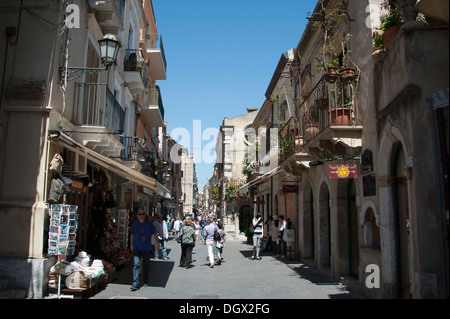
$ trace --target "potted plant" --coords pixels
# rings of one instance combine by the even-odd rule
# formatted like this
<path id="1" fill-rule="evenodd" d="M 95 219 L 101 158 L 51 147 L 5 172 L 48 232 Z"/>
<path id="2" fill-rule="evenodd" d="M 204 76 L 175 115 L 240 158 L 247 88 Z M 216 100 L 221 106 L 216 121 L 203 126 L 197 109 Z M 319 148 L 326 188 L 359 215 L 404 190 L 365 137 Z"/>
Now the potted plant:
<path id="1" fill-rule="evenodd" d="M 294 141 L 289 138 L 287 138 L 283 137 L 280 133 L 279 138 L 279 151 L 282 158 L 291 154 L 294 153 L 295 149 L 295 145 Z"/>
<path id="2" fill-rule="evenodd" d="M 383 33 L 385 33 L 381 30 L 374 30 L 371 37 L 372 39 L 374 51 L 381 50 L 385 49 L 384 48 L 383 41 Z"/>
<path id="3" fill-rule="evenodd" d="M 305 123 L 305 132 L 304 137 L 305 135 L 306 142 L 311 140 L 316 136 L 317 136 L 319 132 L 319 128 L 318 123 L 311 120 L 310 120 Z"/>
<path id="4" fill-rule="evenodd" d="M 347 89 L 345 86 L 341 86 L 342 90 L 338 91 L 335 89 L 332 90 L 332 93 L 335 97 L 334 102 L 334 106 L 332 106 L 329 112 L 331 125 L 343 125 L 345 126 L 350 124 L 351 114 L 350 99 L 347 95 Z"/>
<path id="5" fill-rule="evenodd" d="M 356 76 L 355 75 L 355 69 L 347 67 L 346 68 L 342 68 L 339 72 L 341 76 L 341 81 L 345 84 L 349 84 L 353 82 Z"/>
<path id="6" fill-rule="evenodd" d="M 381 15 L 380 20 L 381 18 L 381 25 L 380 30 L 383 31 L 382 37 L 384 50 L 388 50 L 388 49 L 392 43 L 400 29 L 400 28 L 403 23 L 403 19 L 398 11 L 395 7 L 385 4 L 385 7 L 388 6 L 389 10 L 387 14 Z"/>
<path id="7" fill-rule="evenodd" d="M 319 97 L 321 98 L 316 99 L 316 102 L 315 100 L 318 109 L 321 110 L 327 110 L 328 108 L 328 102 L 329 102 L 328 98 L 324 97 Z"/>
<path id="8" fill-rule="evenodd" d="M 372 57 L 375 63 L 378 62 L 384 52 L 383 35 L 384 32 L 380 30 L 374 30 L 371 37 L 372 38 L 373 46 L 373 50 Z"/>
<path id="9" fill-rule="evenodd" d="M 313 28 L 319 27 L 323 30 L 324 34 L 323 46 L 319 50 L 319 52 L 322 56 L 321 60 L 315 58 L 319 61 L 314 64 L 317 68 L 317 72 L 325 71 L 325 80 L 329 83 L 335 83 L 339 76 L 339 68 L 340 64 L 338 56 L 340 48 L 345 48 L 351 37 L 351 33 L 346 33 L 339 36 L 337 34 L 338 26 L 343 17 L 348 17 L 346 10 L 346 5 L 344 1 L 337 1 L 333 6 L 323 3 L 325 2 L 320 0 L 321 10 L 312 14 L 308 20 L 312 22 Z"/>

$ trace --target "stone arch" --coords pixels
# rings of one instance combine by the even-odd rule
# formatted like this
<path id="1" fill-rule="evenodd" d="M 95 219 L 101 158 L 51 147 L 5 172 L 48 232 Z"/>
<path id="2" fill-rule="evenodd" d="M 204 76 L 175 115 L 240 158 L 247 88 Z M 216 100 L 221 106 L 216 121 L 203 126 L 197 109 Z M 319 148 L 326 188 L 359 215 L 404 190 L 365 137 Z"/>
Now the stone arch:
<path id="1" fill-rule="evenodd" d="M 303 187 L 303 248 L 303 256 L 306 258 L 312 259 L 314 260 L 316 256 L 315 247 L 315 214 L 314 195 L 313 188 L 309 180 L 305 180 L 307 181 Z"/>
<path id="2" fill-rule="evenodd" d="M 319 193 L 318 204 L 319 214 L 319 266 L 326 268 L 331 268 L 332 262 L 332 232 L 331 199 L 330 188 L 328 184 L 324 181 L 320 184 Z"/>
<path id="3" fill-rule="evenodd" d="M 410 156 L 410 151 L 400 130 L 394 126 L 388 124 L 382 137 L 379 150 L 378 163 L 379 177 L 377 182 L 378 186 L 379 198 L 384 198 L 380 203 L 380 235 L 383 240 L 382 253 L 383 281 L 392 287 L 393 297 L 398 297 L 409 298 L 411 294 L 412 275 L 414 272 L 412 261 L 413 236 L 409 232 L 405 233 L 406 219 L 409 219 L 410 204 L 411 196 L 409 196 L 409 181 L 402 176 L 402 170 L 408 166 L 408 159 Z"/>

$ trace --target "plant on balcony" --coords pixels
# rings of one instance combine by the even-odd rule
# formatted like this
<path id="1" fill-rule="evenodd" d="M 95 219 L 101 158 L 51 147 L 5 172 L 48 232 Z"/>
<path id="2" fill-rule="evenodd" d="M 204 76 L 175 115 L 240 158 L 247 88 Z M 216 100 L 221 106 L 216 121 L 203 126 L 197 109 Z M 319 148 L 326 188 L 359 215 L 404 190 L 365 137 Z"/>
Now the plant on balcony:
<path id="1" fill-rule="evenodd" d="M 336 33 L 337 26 L 344 17 L 348 17 L 346 10 L 346 6 L 344 1 L 337 1 L 335 5 L 329 8 L 324 5 L 323 1 L 320 1 L 321 6 L 321 10 L 312 14 L 308 20 L 312 23 L 312 27 L 315 28 L 319 27 L 323 30 L 324 34 L 323 46 L 318 50 L 322 57 L 321 59 L 315 58 L 319 61 L 314 64 L 318 72 L 325 71 L 325 80 L 329 83 L 335 83 L 339 76 L 339 51 L 342 46 L 345 59 L 345 51 L 352 36 L 349 32 L 339 36 Z"/>
<path id="2" fill-rule="evenodd" d="M 356 76 L 356 74 L 355 69 L 347 67 L 340 69 L 339 74 L 340 72 L 341 77 L 340 77 L 342 82 L 345 84 L 349 84 L 353 82 L 355 80 Z"/>
<path id="3" fill-rule="evenodd" d="M 136 63 L 136 68 L 139 70 L 144 70 L 146 66 L 147 62 L 146 64 L 146 59 L 144 57 L 140 56 L 138 56 Z"/>
<path id="4" fill-rule="evenodd" d="M 381 25 L 379 29 L 382 33 L 382 41 L 384 50 L 387 50 L 390 46 L 393 40 L 396 36 L 400 28 L 404 21 L 399 11 L 392 5 L 391 5 L 389 0 L 384 0 L 382 3 L 382 7 L 388 10 L 388 13 L 380 16 Z"/>
<path id="5" fill-rule="evenodd" d="M 209 190 L 210 194 L 212 199 L 219 199 L 219 187 L 217 186 L 211 186 Z"/>
<path id="6" fill-rule="evenodd" d="M 373 43 L 374 51 L 378 50 L 382 50 L 384 49 L 383 40 L 383 33 L 385 33 L 381 30 L 374 30 L 371 37 Z"/>
<path id="7" fill-rule="evenodd" d="M 278 148 L 279 146 L 279 152 L 281 156 L 286 156 L 284 155 L 292 154 L 295 150 L 295 143 L 291 138 L 285 137 L 281 134 L 279 134 L 279 143 Z"/>
<path id="8" fill-rule="evenodd" d="M 243 163 L 242 173 L 248 178 L 246 179 L 249 179 L 252 173 L 251 172 L 249 168 L 249 163 L 248 156 L 245 156 L 242 163 Z"/>
<path id="9" fill-rule="evenodd" d="M 227 200 L 231 200 L 235 198 L 239 189 L 237 184 L 233 181 L 229 181 L 231 182 L 228 182 L 225 188 L 225 199 Z"/>
<path id="10" fill-rule="evenodd" d="M 328 98 L 324 97 L 320 97 L 315 100 L 316 105 L 319 110 L 327 110 L 328 108 Z"/>
<path id="11" fill-rule="evenodd" d="M 329 112 L 331 124 L 334 125 L 349 125 L 351 117 L 351 99 L 348 94 L 348 87 L 344 85 L 340 85 L 338 89 L 332 89 L 331 94 L 333 98 L 331 104 L 331 108 Z"/>
<path id="12" fill-rule="evenodd" d="M 242 162 L 243 164 L 242 173 L 248 178 L 246 179 L 250 179 L 251 175 L 252 175 L 257 172 L 258 167 L 255 165 L 255 161 L 250 161 L 248 154 L 244 157 L 244 158 Z"/>

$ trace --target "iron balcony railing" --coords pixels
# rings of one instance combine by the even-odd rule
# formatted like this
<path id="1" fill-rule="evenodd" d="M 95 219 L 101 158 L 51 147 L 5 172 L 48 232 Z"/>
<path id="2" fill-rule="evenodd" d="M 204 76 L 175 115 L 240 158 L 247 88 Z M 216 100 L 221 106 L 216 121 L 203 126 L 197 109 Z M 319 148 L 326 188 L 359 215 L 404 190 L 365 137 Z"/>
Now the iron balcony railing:
<path id="1" fill-rule="evenodd" d="M 301 134 L 300 123 L 301 123 L 297 117 L 291 117 L 285 125 L 279 130 L 278 135 L 278 143 L 279 157 L 280 163 L 295 153 L 300 153 L 302 150 L 304 142 Z"/>
<path id="2" fill-rule="evenodd" d="M 125 117 L 125 113 L 120 105 L 116 100 L 114 96 L 108 88 L 106 84 L 92 83 L 75 83 L 74 106 L 74 115 L 72 120 L 75 125 L 94 126 L 103 126 L 113 133 L 119 131 L 123 131 Z"/>
<path id="3" fill-rule="evenodd" d="M 326 81 L 327 75 L 324 75 L 297 109 L 299 121 L 299 135 L 303 137 L 304 145 L 326 129 L 333 126 L 353 126 L 361 124 L 355 97 L 355 91 L 354 82 L 346 82 L 339 79 L 331 83 Z"/>
<path id="4" fill-rule="evenodd" d="M 134 71 L 139 72 L 143 80 L 145 88 L 150 85 L 150 79 L 147 64 L 148 61 L 145 58 L 142 49 L 124 49 L 124 71 Z"/>
<path id="5" fill-rule="evenodd" d="M 143 104 L 147 106 L 152 105 L 158 105 L 159 110 L 162 118 L 164 121 L 164 108 L 161 94 L 159 86 L 155 88 L 152 88 L 146 89 L 146 94 L 144 95 L 144 99 Z"/>
<path id="6" fill-rule="evenodd" d="M 164 69 L 167 69 L 167 63 L 164 48 L 162 37 L 162 34 L 150 33 L 146 35 L 145 45 L 148 50 L 160 50 L 164 66 Z"/>
<path id="7" fill-rule="evenodd" d="M 282 162 L 295 153 L 300 153 L 304 145 L 313 139 L 322 132 L 327 129 L 334 126 L 353 126 L 361 124 L 358 109 L 356 104 L 354 83 L 350 81 L 345 81 L 337 80 L 331 83 L 326 81 L 327 76 L 323 76 L 315 86 L 307 97 L 296 109 L 297 114 L 289 119 L 285 124 L 280 126 L 278 137 L 279 160 Z"/>

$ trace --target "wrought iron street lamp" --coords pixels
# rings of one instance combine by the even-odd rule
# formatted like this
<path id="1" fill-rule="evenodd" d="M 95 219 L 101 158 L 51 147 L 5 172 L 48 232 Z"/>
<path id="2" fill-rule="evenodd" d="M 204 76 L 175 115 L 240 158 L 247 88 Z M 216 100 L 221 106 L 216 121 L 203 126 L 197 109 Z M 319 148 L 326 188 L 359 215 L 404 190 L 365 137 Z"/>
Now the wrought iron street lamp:
<path id="1" fill-rule="evenodd" d="M 119 50 L 121 45 L 119 40 L 115 36 L 111 34 L 106 34 L 103 38 L 98 41 L 100 48 L 101 60 L 105 68 L 99 68 L 77 67 L 61 67 L 61 79 L 64 79 L 66 75 L 69 82 L 87 73 L 90 74 L 95 74 L 108 69 L 111 65 L 115 63 Z"/>

